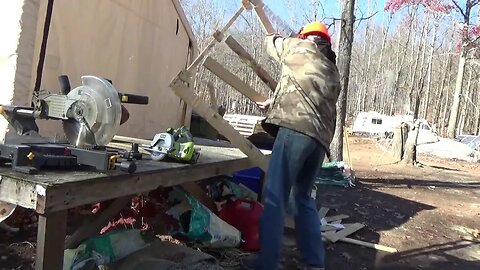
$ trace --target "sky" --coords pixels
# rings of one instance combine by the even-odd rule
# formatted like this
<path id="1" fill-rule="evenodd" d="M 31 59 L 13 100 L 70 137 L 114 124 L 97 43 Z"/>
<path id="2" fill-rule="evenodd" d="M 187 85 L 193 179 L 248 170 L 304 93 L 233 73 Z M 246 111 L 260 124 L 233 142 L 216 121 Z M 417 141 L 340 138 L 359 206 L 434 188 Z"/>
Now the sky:
<path id="1" fill-rule="evenodd" d="M 305 14 L 311 17 L 312 12 L 311 8 L 312 2 L 316 1 L 321 3 L 318 12 L 319 20 L 326 18 L 324 21 L 328 26 L 333 22 L 332 18 L 339 18 L 341 15 L 341 9 L 340 0 L 263 0 L 266 5 L 272 10 L 274 14 L 282 20 L 295 31 L 306 23 Z M 385 11 L 384 8 L 388 0 L 356 0 L 356 15 L 357 19 L 374 15 L 368 22 L 380 25 L 386 23 L 390 15 L 389 11 Z M 241 0 L 209 0 L 223 7 L 227 18 L 236 11 L 240 5 Z M 402 20 L 406 10 L 402 10 L 393 17 L 391 27 L 395 28 Z M 480 25 L 479 10 L 478 6 L 474 11 L 472 22 L 476 22 Z M 451 25 L 451 21 L 448 17 L 444 19 L 442 29 L 448 29 Z M 355 25 L 358 32 L 366 25 L 367 20 L 363 20 Z M 457 21 L 461 21 L 458 12 L 454 12 L 452 16 L 455 16 Z M 335 27 L 330 27 L 330 31 L 332 35 L 336 36 Z M 466 0 L 459 0 L 460 6 L 465 6 Z M 452 0 L 443 0 L 449 3 Z"/>
<path id="2" fill-rule="evenodd" d="M 290 18 L 296 15 L 295 13 L 301 13 L 306 11 L 300 9 L 294 10 L 289 9 L 288 4 L 288 0 L 264 0 L 265 4 L 276 13 L 280 17 Z M 385 4 L 385 0 L 377 1 L 371 0 L 370 11 L 369 9 L 367 0 L 357 0 L 357 14 L 364 14 L 365 17 L 377 12 L 379 13 L 375 16 L 378 18 L 384 13 L 383 8 Z M 339 18 L 341 14 L 341 6 L 338 0 L 323 0 L 321 5 L 319 9 L 319 15 L 321 20 L 323 17 L 330 18 Z M 307 5 L 312 2 L 308 0 L 291 0 L 290 2 L 295 3 L 298 7 L 300 2 L 304 2 L 304 5 Z"/>

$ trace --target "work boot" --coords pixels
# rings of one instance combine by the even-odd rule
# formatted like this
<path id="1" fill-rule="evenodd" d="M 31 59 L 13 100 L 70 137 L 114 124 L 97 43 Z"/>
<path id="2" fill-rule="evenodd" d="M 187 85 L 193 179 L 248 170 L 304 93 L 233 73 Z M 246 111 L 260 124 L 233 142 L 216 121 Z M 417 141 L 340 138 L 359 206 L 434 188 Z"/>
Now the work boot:
<path id="1" fill-rule="evenodd" d="M 246 256 L 240 260 L 240 265 L 242 270 L 258 270 L 257 265 L 258 255 L 256 254 L 251 254 L 253 255 Z M 284 267 L 281 263 L 278 268 L 280 270 L 284 270 Z"/>
<path id="2" fill-rule="evenodd" d="M 258 257 L 257 255 L 253 254 L 251 255 L 246 256 L 242 258 L 241 257 L 240 263 L 241 269 L 244 270 L 255 270 L 256 268 L 256 264 Z"/>

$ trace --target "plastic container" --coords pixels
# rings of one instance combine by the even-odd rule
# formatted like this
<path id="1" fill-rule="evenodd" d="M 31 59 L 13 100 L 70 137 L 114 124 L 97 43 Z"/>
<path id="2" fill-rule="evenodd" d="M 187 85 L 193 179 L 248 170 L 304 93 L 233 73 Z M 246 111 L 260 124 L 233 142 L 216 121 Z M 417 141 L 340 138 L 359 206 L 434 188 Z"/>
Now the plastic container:
<path id="1" fill-rule="evenodd" d="M 233 182 L 237 184 L 242 184 L 258 194 L 260 190 L 260 181 L 264 173 L 263 172 L 260 168 L 256 167 L 252 168 L 240 171 L 233 174 Z"/>
<path id="2" fill-rule="evenodd" d="M 219 217 L 226 222 L 240 231 L 242 236 L 242 243 L 240 247 L 242 250 L 252 252 L 260 250 L 259 233 L 259 224 L 261 215 L 263 211 L 263 205 L 256 201 L 252 201 L 243 199 L 238 199 L 236 201 L 229 203 L 223 207 L 219 214 Z"/>

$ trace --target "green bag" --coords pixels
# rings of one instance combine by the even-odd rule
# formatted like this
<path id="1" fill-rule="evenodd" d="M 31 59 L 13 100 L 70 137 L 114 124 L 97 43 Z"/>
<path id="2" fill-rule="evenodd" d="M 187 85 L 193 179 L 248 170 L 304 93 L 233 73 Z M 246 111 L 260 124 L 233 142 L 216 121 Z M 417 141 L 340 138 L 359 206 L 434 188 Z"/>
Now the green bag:
<path id="1" fill-rule="evenodd" d="M 166 213 L 176 219 L 181 223 L 179 229 L 170 233 L 178 233 L 195 242 L 198 242 L 201 246 L 205 246 L 218 248 L 223 247 L 236 247 L 240 245 L 241 235 L 237 229 L 222 220 L 194 198 L 188 194 L 175 188 L 169 195 L 170 197 L 170 201 L 181 201 L 169 209 Z"/>
<path id="2" fill-rule="evenodd" d="M 146 234 L 138 230 L 116 230 L 105 234 L 91 238 L 83 242 L 78 248 L 65 250 L 64 255 L 64 270 L 89 270 L 100 269 L 97 267 L 113 263 L 129 255 L 134 252 L 146 247 L 156 238 L 152 235 Z"/>

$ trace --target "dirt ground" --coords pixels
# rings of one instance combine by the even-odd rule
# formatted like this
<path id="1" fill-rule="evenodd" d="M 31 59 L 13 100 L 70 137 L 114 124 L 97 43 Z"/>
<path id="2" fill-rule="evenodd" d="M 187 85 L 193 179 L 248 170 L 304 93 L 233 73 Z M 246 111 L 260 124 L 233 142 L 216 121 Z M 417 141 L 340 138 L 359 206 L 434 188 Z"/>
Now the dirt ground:
<path id="1" fill-rule="evenodd" d="M 382 145 L 366 139 L 352 138 L 351 145 L 352 163 L 355 170 L 358 182 L 355 188 L 323 187 L 321 195 L 322 205 L 337 210 L 339 214 L 348 214 L 351 218 L 344 221 L 365 223 L 366 227 L 350 237 L 396 248 L 399 252 L 395 254 L 390 254 L 349 244 L 339 243 L 326 245 L 327 253 L 327 269 L 473 269 L 480 269 L 480 240 L 479 236 L 480 224 L 480 164 L 471 164 L 463 162 L 446 161 L 424 156 L 419 156 L 420 167 L 413 167 L 395 164 L 390 155 Z"/>
<path id="2" fill-rule="evenodd" d="M 346 188 L 330 186 L 322 186 L 320 194 L 322 206 L 331 208 L 328 215 L 346 214 L 351 217 L 342 222 L 347 223 L 361 222 L 366 227 L 349 237 L 396 248 L 400 252 L 391 254 L 346 243 L 325 244 L 326 252 L 327 269 L 353 269 L 357 270 L 378 269 L 456 269 L 467 270 L 480 269 L 480 240 L 479 236 L 480 224 L 480 164 L 440 160 L 431 157 L 419 156 L 421 167 L 410 167 L 394 163 L 384 146 L 369 139 L 351 138 L 350 145 L 353 166 L 357 178 L 356 187 Z M 32 269 L 35 253 L 35 223 L 27 220 L 28 225 L 19 233 L 14 234 L 0 231 L 0 269 Z M 287 231 L 285 239 L 285 269 L 295 269 L 299 257 L 294 246 L 293 233 Z"/>

